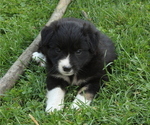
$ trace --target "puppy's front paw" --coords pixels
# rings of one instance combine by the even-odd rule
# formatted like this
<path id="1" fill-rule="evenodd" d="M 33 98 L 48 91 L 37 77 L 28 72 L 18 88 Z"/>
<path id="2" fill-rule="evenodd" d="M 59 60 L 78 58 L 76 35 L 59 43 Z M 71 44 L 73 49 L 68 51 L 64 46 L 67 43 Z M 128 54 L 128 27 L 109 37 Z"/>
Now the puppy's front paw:
<path id="1" fill-rule="evenodd" d="M 64 105 L 64 100 L 65 92 L 62 88 L 58 87 L 54 88 L 53 89 L 48 91 L 47 94 L 47 100 L 46 104 L 47 102 L 46 110 L 45 111 L 49 113 L 50 112 L 54 112 L 56 110 L 57 111 L 63 109 Z"/>
<path id="2" fill-rule="evenodd" d="M 56 110 L 57 111 L 62 110 L 64 106 L 62 105 L 64 104 L 50 104 L 46 107 L 45 111 L 48 113 L 53 112 Z"/>
<path id="3" fill-rule="evenodd" d="M 34 52 L 32 55 L 32 59 L 36 61 L 38 64 L 39 62 L 41 67 L 42 65 L 44 68 L 46 60 L 45 56 L 41 53 L 37 52 Z"/>
<path id="4" fill-rule="evenodd" d="M 78 109 L 82 106 L 87 105 L 85 106 L 89 106 L 92 100 L 87 100 L 83 95 L 79 94 L 78 94 L 73 102 L 71 106 L 72 109 Z"/>
<path id="5" fill-rule="evenodd" d="M 71 105 L 71 109 L 76 109 L 76 110 L 80 108 L 79 105 L 81 105 L 73 102 Z"/>

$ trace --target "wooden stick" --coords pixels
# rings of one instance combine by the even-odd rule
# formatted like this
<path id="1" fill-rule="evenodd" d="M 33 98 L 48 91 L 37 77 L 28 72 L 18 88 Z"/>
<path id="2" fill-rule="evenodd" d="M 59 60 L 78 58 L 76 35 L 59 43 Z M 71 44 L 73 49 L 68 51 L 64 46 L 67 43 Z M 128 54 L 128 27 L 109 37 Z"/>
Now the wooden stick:
<path id="1" fill-rule="evenodd" d="M 39 42 L 40 42 L 41 38 L 41 34 L 39 32 L 39 34 L 30 45 L 20 56 L 16 61 L 10 68 L 7 72 L 3 77 L 3 78 L 0 79 L 0 95 L 3 95 L 5 91 L 10 89 L 14 86 L 16 82 L 19 78 L 20 76 L 23 72 L 25 68 L 28 64 L 31 59 L 32 55 L 33 52 L 37 51 Z M 50 25 L 51 23 L 52 22 L 61 18 L 63 15 L 67 7 L 71 1 L 72 0 L 60 0 L 56 8 L 48 22 L 47 21 L 46 26 Z"/>
<path id="2" fill-rule="evenodd" d="M 36 125 L 39 125 L 35 118 L 30 114 L 29 115 L 29 116 Z"/>
<path id="3" fill-rule="evenodd" d="M 82 14 L 86 19 L 86 20 L 91 21 L 91 18 L 89 18 L 87 13 L 83 10 L 82 11 L 81 10 Z"/>

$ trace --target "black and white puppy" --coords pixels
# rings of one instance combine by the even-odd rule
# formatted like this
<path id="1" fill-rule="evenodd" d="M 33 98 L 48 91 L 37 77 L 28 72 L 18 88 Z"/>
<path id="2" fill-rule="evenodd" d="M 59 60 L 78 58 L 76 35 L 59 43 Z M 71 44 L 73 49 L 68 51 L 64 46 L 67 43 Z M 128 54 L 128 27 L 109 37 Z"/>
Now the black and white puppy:
<path id="1" fill-rule="evenodd" d="M 39 52 L 33 53 L 33 57 L 36 61 L 40 62 L 40 58 L 46 61 L 47 73 L 47 90 L 48 88 L 47 97 L 47 101 L 46 112 L 52 112 L 56 109 L 57 110 L 61 110 L 64 106 L 64 99 L 66 91 L 66 87 L 69 85 L 76 85 L 80 87 L 80 89 L 71 106 L 71 108 L 78 109 L 81 104 L 91 105 L 90 104 L 95 95 L 99 90 L 102 84 L 103 80 L 108 80 L 106 73 L 106 68 L 103 68 L 107 65 L 115 59 L 116 59 L 116 55 L 114 46 L 111 40 L 106 36 L 96 29 L 94 25 L 86 21 L 80 19 L 70 18 L 65 18 L 54 22 L 49 26 L 44 28 L 41 33 L 41 41 L 39 45 Z M 107 70 L 110 71 L 110 66 L 107 66 Z M 44 65 L 43 60 L 40 65 Z"/>

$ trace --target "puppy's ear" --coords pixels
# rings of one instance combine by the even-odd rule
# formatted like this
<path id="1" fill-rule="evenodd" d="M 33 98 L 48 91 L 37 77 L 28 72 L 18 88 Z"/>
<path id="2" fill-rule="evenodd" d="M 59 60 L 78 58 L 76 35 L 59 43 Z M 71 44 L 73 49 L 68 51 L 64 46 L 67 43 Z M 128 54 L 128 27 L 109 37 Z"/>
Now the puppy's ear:
<path id="1" fill-rule="evenodd" d="M 43 52 L 44 55 L 46 50 L 47 49 L 49 48 L 49 44 L 51 39 L 53 36 L 55 32 L 55 31 L 59 29 L 59 25 L 57 25 L 57 21 L 55 22 L 54 22 L 49 26 L 45 26 L 41 32 L 41 40 L 39 44 L 39 50 Z"/>
<path id="2" fill-rule="evenodd" d="M 41 32 L 41 43 L 44 45 L 48 44 L 47 43 L 58 29 L 59 29 L 59 26 L 58 21 L 53 22 L 50 26 L 45 26 Z"/>
<path id="3" fill-rule="evenodd" d="M 98 45 L 100 37 L 100 34 L 98 30 L 91 24 L 84 23 L 83 26 L 83 27 L 82 31 L 84 36 L 87 37 L 87 42 L 89 46 L 90 50 L 90 52 L 94 54 L 95 55 L 97 53 L 98 49 Z"/>

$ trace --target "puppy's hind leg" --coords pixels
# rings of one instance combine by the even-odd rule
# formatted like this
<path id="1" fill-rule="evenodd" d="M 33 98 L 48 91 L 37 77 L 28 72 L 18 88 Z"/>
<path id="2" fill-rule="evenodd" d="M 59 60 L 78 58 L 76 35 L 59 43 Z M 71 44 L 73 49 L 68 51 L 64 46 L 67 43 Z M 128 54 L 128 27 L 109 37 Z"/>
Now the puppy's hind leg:
<path id="1" fill-rule="evenodd" d="M 40 52 L 34 52 L 32 55 L 32 59 L 36 61 L 38 63 L 40 63 L 40 66 L 45 67 L 46 59 L 45 55 L 44 55 Z"/>

